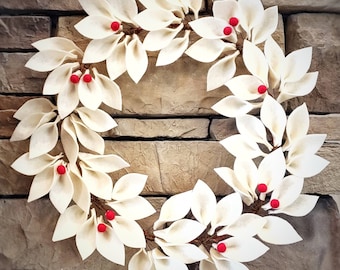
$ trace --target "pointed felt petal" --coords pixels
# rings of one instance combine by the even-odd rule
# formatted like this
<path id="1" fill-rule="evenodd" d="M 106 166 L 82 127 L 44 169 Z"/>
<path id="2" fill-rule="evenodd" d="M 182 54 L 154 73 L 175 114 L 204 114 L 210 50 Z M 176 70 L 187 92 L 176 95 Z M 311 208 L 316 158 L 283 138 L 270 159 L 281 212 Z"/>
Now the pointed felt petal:
<path id="1" fill-rule="evenodd" d="M 283 66 L 282 75 L 281 75 L 284 82 L 294 82 L 300 80 L 307 72 L 311 64 L 312 54 L 312 47 L 309 47 L 297 50 L 296 50 L 287 55 L 284 62 Z"/>
<path id="2" fill-rule="evenodd" d="M 258 92 L 258 87 L 264 84 L 261 80 L 254 76 L 248 75 L 241 75 L 235 77 L 231 79 L 225 84 L 230 90 L 234 95 L 243 100 L 253 100 L 257 99 L 263 95 Z"/>
<path id="3" fill-rule="evenodd" d="M 260 0 L 255 0 L 251 1 L 245 0 L 239 0 L 238 2 L 240 13 L 240 24 L 242 25 L 243 29 L 245 29 L 248 35 L 249 37 L 250 35 L 250 30 L 255 26 L 261 22 L 264 15 L 264 9 Z"/>
<path id="4" fill-rule="evenodd" d="M 216 270 L 234 269 L 237 270 L 249 270 L 245 265 L 239 262 L 235 261 L 233 261 L 225 257 L 215 249 L 211 247 L 210 251 L 210 255 L 213 261 Z M 211 270 L 209 267 L 207 270 Z"/>
<path id="5" fill-rule="evenodd" d="M 211 221 L 211 228 L 209 232 L 210 235 L 214 234 L 216 228 L 220 226 L 225 226 L 229 225 L 238 219 L 241 215 L 243 208 L 241 197 L 238 193 L 233 193 L 229 195 L 228 195 L 223 198 L 217 203 L 216 210 L 213 217 Z"/>
<path id="6" fill-rule="evenodd" d="M 76 63 L 67 63 L 62 65 L 51 72 L 46 79 L 46 80 L 43 87 L 43 94 L 46 95 L 53 95 L 58 94 L 58 93 L 63 91 L 67 85 L 67 83 L 70 79 L 70 77 L 72 74 L 73 70 L 79 67 L 79 62 L 74 62 Z"/>
<path id="7" fill-rule="evenodd" d="M 252 31 L 251 39 L 254 44 L 259 44 L 263 42 L 269 37 L 270 37 L 273 32 L 277 29 L 278 21 L 278 7 L 276 6 L 272 6 L 274 7 L 270 7 L 265 10 L 264 11 L 261 22 L 258 23 L 260 24 L 255 25 Z"/>
<path id="8" fill-rule="evenodd" d="M 98 132 L 104 132 L 109 130 L 112 129 L 117 126 L 117 124 L 109 114 L 104 111 L 100 109 L 95 110 L 91 110 L 85 107 L 81 107 L 77 109 L 77 111 L 84 124 L 92 130 Z"/>
<path id="9" fill-rule="evenodd" d="M 67 60 L 71 60 L 75 61 L 77 59 L 77 55 L 69 52 L 53 50 L 44 50 L 46 51 L 41 51 L 32 56 L 29 60 L 25 65 L 25 67 L 29 68 L 36 71 L 43 72 L 50 71 L 58 67 L 62 64 Z"/>
<path id="10" fill-rule="evenodd" d="M 82 180 L 80 175 L 79 172 L 74 171 L 79 169 L 78 168 L 76 169 L 71 169 L 69 173 L 71 178 L 74 189 L 73 200 L 78 206 L 80 208 L 86 213 L 88 213 L 89 209 L 90 209 L 91 199 L 90 193 L 87 188 L 85 184 Z M 71 165 L 69 164 L 69 166 L 73 166 Z"/>
<path id="11" fill-rule="evenodd" d="M 124 73 L 126 70 L 126 57 L 125 59 L 126 51 L 126 45 L 130 38 L 128 35 L 124 40 L 123 42 L 118 43 L 111 55 L 106 59 L 106 66 L 109 76 L 111 80 L 114 80 Z"/>
<path id="12" fill-rule="evenodd" d="M 54 167 L 53 166 L 45 169 L 41 172 L 36 175 L 33 180 L 31 185 L 29 194 L 28 198 L 28 202 L 31 202 L 44 196 L 49 193 L 55 181 L 54 175 L 55 175 L 54 171 Z"/>
<path id="13" fill-rule="evenodd" d="M 238 50 L 232 54 L 225 57 L 218 61 L 213 65 L 210 68 L 207 75 L 207 91 L 209 91 L 217 88 L 223 85 L 230 79 L 235 75 L 236 69 L 235 59 L 239 54 Z"/>
<path id="14" fill-rule="evenodd" d="M 79 103 L 79 99 L 77 85 L 73 84 L 71 81 L 67 81 L 67 82 L 64 89 L 60 92 L 58 96 L 57 101 L 58 112 L 61 119 L 63 119 L 73 112 L 78 105 Z"/>
<path id="15" fill-rule="evenodd" d="M 86 17 L 76 24 L 74 26 L 79 33 L 88 38 L 95 40 L 107 38 L 115 33 L 111 28 L 111 24 L 114 20 L 110 18 L 103 16 L 93 15 L 95 16 L 88 16 Z M 85 54 L 86 56 L 86 51 Z"/>
<path id="16" fill-rule="evenodd" d="M 271 199 L 275 199 L 279 200 L 280 204 L 279 208 L 277 209 L 283 209 L 288 206 L 292 204 L 299 196 L 302 190 L 304 182 L 303 178 L 292 175 L 288 175 L 290 176 L 285 177 L 274 190 L 272 194 Z M 262 207 L 266 210 L 268 210 L 268 208 L 264 207 Z M 271 206 L 268 207 L 271 208 Z"/>
<path id="17" fill-rule="evenodd" d="M 128 264 L 128 269 L 131 270 L 151 270 L 153 265 L 153 263 L 150 257 L 146 251 L 144 250 L 146 249 L 141 249 L 133 255 L 130 260 Z"/>
<path id="18" fill-rule="evenodd" d="M 79 141 L 82 145 L 88 149 L 93 151 L 99 154 L 104 154 L 105 145 L 104 143 L 104 139 L 99 135 L 95 132 L 88 128 L 83 124 L 82 123 L 77 121 L 73 121 L 74 127 Z"/>
<path id="19" fill-rule="evenodd" d="M 251 111 L 254 107 L 252 104 L 239 98 L 235 96 L 228 96 L 222 99 L 214 105 L 212 107 L 213 110 L 222 115 L 228 117 L 235 117 L 239 116 L 244 115 Z"/>
<path id="20" fill-rule="evenodd" d="M 69 117 L 64 119 L 61 126 L 60 137 L 66 157 L 68 158 L 69 162 L 73 164 L 76 163 L 78 156 L 79 151 L 79 147 L 76 134 L 75 135 L 75 130 L 71 121 Z"/>
<path id="21" fill-rule="evenodd" d="M 181 23 L 180 25 L 175 28 L 167 28 L 161 29 L 154 31 L 150 31 L 146 36 L 144 39 L 143 43 L 143 47 L 148 51 L 157 51 L 166 47 L 176 36 L 183 28 L 184 25 Z"/>
<path id="22" fill-rule="evenodd" d="M 76 53 L 80 55 L 82 55 L 82 50 L 71 40 L 66 38 L 60 37 L 50 37 L 52 38 L 48 38 L 37 41 L 33 43 L 31 45 L 40 51 L 44 51 L 47 47 L 50 50 L 62 51 Z"/>
<path id="23" fill-rule="evenodd" d="M 236 157 L 240 157 L 252 159 L 257 157 L 259 156 L 263 156 L 263 152 L 260 149 L 256 142 L 250 141 L 247 137 L 240 134 L 236 134 L 229 137 L 220 141 L 220 142 L 226 150 Z"/>
<path id="24" fill-rule="evenodd" d="M 31 137 L 29 148 L 29 157 L 31 158 L 35 158 L 39 156 L 47 153 L 53 149 L 56 145 L 58 140 L 58 133 L 57 122 L 52 122 L 54 123 L 47 123 L 41 126 L 35 130 Z"/>
<path id="25" fill-rule="evenodd" d="M 306 135 L 308 131 L 309 127 L 309 116 L 307 107 L 305 103 L 296 108 L 289 116 L 287 120 L 286 130 L 287 140 L 288 142 L 284 143 L 287 148 L 296 140 Z"/>
<path id="26" fill-rule="evenodd" d="M 286 163 L 284 155 L 281 148 L 279 148 L 269 154 L 265 157 L 264 158 L 259 165 L 258 170 L 258 184 L 262 183 L 267 185 L 267 193 L 271 192 L 271 191 L 277 187 L 277 186 L 282 180 L 285 174 L 286 170 Z"/>
<path id="27" fill-rule="evenodd" d="M 161 226 L 167 222 L 170 222 L 181 219 L 187 215 L 190 209 L 192 200 L 192 190 L 188 191 L 171 196 L 162 206 L 160 212 L 158 220 L 155 222 L 153 228 L 156 230 L 160 228 Z"/>
<path id="28" fill-rule="evenodd" d="M 132 220 L 139 220 L 147 217 L 153 215 L 156 211 L 152 205 L 144 198 L 140 196 L 127 200 L 111 202 L 107 203 L 110 207 L 114 209 L 119 215 Z"/>
<path id="29" fill-rule="evenodd" d="M 284 110 L 282 106 L 274 99 L 271 96 L 267 95 L 264 100 L 263 103 L 260 113 L 260 118 L 264 125 L 268 128 L 271 133 L 273 137 L 273 146 L 281 146 L 282 142 L 283 135 L 285 130 L 287 120 L 285 111 Z"/>
<path id="30" fill-rule="evenodd" d="M 223 32 L 224 28 L 229 25 L 225 20 L 213 17 L 205 17 L 189 22 L 189 24 L 194 31 L 200 36 L 207 39 L 220 39 L 225 38 L 225 34 Z"/>
<path id="31" fill-rule="evenodd" d="M 229 186 L 233 188 L 235 192 L 239 193 L 241 196 L 243 201 L 248 205 L 250 205 L 253 201 L 253 199 L 250 195 L 248 190 L 249 188 L 247 184 L 237 178 L 234 172 L 234 171 L 227 167 L 221 167 L 219 168 L 215 168 L 214 170 Z"/>
<path id="32" fill-rule="evenodd" d="M 295 156 L 301 155 L 314 154 L 320 149 L 323 144 L 325 140 L 327 135 L 325 134 L 309 134 L 302 137 L 295 141 L 294 141 L 288 154 L 288 159 L 289 159 Z"/>
<path id="33" fill-rule="evenodd" d="M 300 194 L 298 198 L 290 205 L 288 206 L 283 209 L 273 210 L 274 211 L 269 211 L 269 214 L 276 214 L 281 213 L 286 214 L 291 216 L 300 217 L 304 216 L 311 212 L 314 208 L 318 200 L 319 196 L 312 195 Z"/>
<path id="34" fill-rule="evenodd" d="M 112 34 L 112 30 L 110 29 L 111 30 L 109 36 L 104 37 L 99 39 L 93 39 L 93 40 L 89 42 L 84 53 L 83 63 L 96 63 L 101 62 L 105 60 L 111 55 L 121 38 L 124 34 L 123 33 L 117 34 Z M 109 25 L 111 24 L 110 22 Z"/>
<path id="35" fill-rule="evenodd" d="M 233 236 L 252 237 L 254 236 L 262 229 L 266 222 L 266 220 L 262 217 L 258 215 L 250 213 L 245 213 L 240 216 L 235 222 L 228 226 L 218 231 L 217 234 L 218 236 L 227 234 Z"/>
<path id="36" fill-rule="evenodd" d="M 92 69 L 95 75 L 96 81 L 98 85 L 102 90 L 103 100 L 101 101 L 108 106 L 117 110 L 122 110 L 122 96 L 121 91 L 119 85 L 106 76 L 98 73 L 96 69 Z"/>
<path id="37" fill-rule="evenodd" d="M 189 37 L 190 31 L 186 30 L 184 37 L 180 38 L 176 38 L 171 41 L 168 46 L 167 46 L 161 50 L 159 54 L 157 59 L 156 66 L 162 66 L 170 64 L 174 62 L 179 58 L 181 57 L 184 52 L 188 47 L 189 43 Z"/>
<path id="38" fill-rule="evenodd" d="M 189 0 L 188 3 L 189 1 L 189 6 L 192 11 L 193 11 L 195 19 L 197 19 L 202 6 L 202 0 Z"/>
<path id="39" fill-rule="evenodd" d="M 239 13 L 237 1 L 233 0 L 227 0 L 223 1 L 217 1 L 213 3 L 213 5 L 212 9 L 214 17 L 226 20 L 228 20 L 232 17 L 237 17 L 238 13 Z"/>
<path id="40" fill-rule="evenodd" d="M 147 179 L 147 175 L 140 174 L 136 173 L 130 173 L 121 177 L 115 184 L 112 193 L 112 198 L 119 201 L 127 200 L 135 197 L 139 195 L 142 191 L 146 183 Z"/>
<path id="41" fill-rule="evenodd" d="M 134 18 L 135 22 L 145 30 L 150 31 L 154 31 L 166 28 L 168 26 L 176 22 L 179 22 L 179 18 L 178 18 L 169 10 L 154 8 L 150 8 L 152 9 L 146 9 L 141 12 Z"/>
<path id="42" fill-rule="evenodd" d="M 210 223 L 213 217 L 215 211 L 216 205 L 216 199 L 215 195 L 208 185 L 201 180 L 198 180 L 196 184 L 193 189 L 192 196 L 192 202 L 191 209 L 192 213 L 197 220 L 202 224 L 206 226 Z"/>
<path id="43" fill-rule="evenodd" d="M 308 94 L 315 88 L 318 76 L 318 72 L 309 72 L 311 73 L 306 73 L 300 80 L 289 83 L 286 83 L 281 91 L 286 94 L 296 96 L 304 96 Z"/>
<path id="44" fill-rule="evenodd" d="M 110 177 L 105 173 L 97 171 L 94 171 L 84 165 L 81 161 L 80 164 L 82 174 L 82 178 L 88 189 L 92 194 L 98 197 L 106 200 L 110 200 L 111 198 L 112 187 L 113 187 L 112 181 Z"/>
<path id="45" fill-rule="evenodd" d="M 136 248 L 145 248 L 146 246 L 146 242 L 144 234 L 142 229 L 136 221 L 128 219 L 125 218 L 120 216 L 116 216 L 114 220 L 110 222 L 117 236 L 123 244 L 129 247 Z"/>
<path id="46" fill-rule="evenodd" d="M 281 48 L 271 36 L 266 40 L 264 47 L 264 53 L 266 57 L 269 66 L 270 76 L 270 81 L 269 86 L 270 84 L 273 88 L 278 87 L 279 84 L 281 79 L 280 77 L 283 64 L 285 57 L 283 52 Z"/>
<path id="47" fill-rule="evenodd" d="M 116 263 L 120 265 L 124 265 L 125 263 L 125 251 L 123 243 L 120 240 L 117 236 L 115 230 L 108 226 L 107 225 L 106 231 L 102 233 L 97 231 L 96 232 L 96 247 L 99 253 L 104 257 L 110 261 Z"/>
<path id="48" fill-rule="evenodd" d="M 96 155 L 88 153 L 81 153 L 83 152 L 79 153 L 79 159 L 83 161 L 86 165 L 94 170 L 95 170 L 107 173 L 112 172 L 119 170 L 123 168 L 129 167 L 129 164 L 120 157 L 116 155 L 112 154 L 102 155 Z"/>
<path id="49" fill-rule="evenodd" d="M 195 245 L 191 244 L 172 245 L 160 240 L 159 238 L 156 238 L 155 241 L 169 257 L 173 258 L 183 263 L 188 264 L 194 263 L 206 258 L 207 258 L 207 255 Z"/>
<path id="50" fill-rule="evenodd" d="M 152 256 L 154 261 L 154 265 L 155 269 L 170 270 L 176 269 L 177 270 L 188 270 L 187 266 L 183 263 L 174 258 L 166 256 L 158 249 L 153 249 L 151 252 L 151 256 Z M 140 269 L 139 267 L 138 270 Z"/>
<path id="51" fill-rule="evenodd" d="M 78 90 L 79 99 L 84 106 L 92 110 L 96 110 L 100 105 L 102 102 L 102 92 L 100 87 L 95 80 L 95 79 L 92 78 L 91 82 L 88 83 L 83 80 L 84 76 L 89 74 L 84 74 L 79 81 Z"/>
<path id="52" fill-rule="evenodd" d="M 268 85 L 268 74 L 269 70 L 267 61 L 262 51 L 254 44 L 246 40 L 244 40 L 243 47 L 243 60 L 245 65 L 250 73 L 258 78 L 262 81 L 264 85 Z M 251 1 L 254 2 L 258 2 L 256 1 Z"/>
<path id="53" fill-rule="evenodd" d="M 148 62 L 148 58 L 145 50 L 144 49 L 142 44 L 137 35 L 134 35 L 132 40 L 128 43 L 126 50 L 126 65 L 127 71 L 129 75 L 135 83 L 138 83 L 146 71 L 147 70 Z"/>
<path id="54" fill-rule="evenodd" d="M 263 124 L 257 117 L 251 115 L 245 114 L 247 115 L 240 116 L 236 118 L 236 125 L 239 132 L 241 134 L 248 137 L 251 140 L 255 141 L 255 142 L 263 144 L 270 150 L 272 149 L 272 146 L 268 143 L 267 138 L 267 133 L 265 128 Z"/>
<path id="55" fill-rule="evenodd" d="M 260 257 L 267 252 L 269 248 L 263 244 L 263 243 L 256 239 L 251 237 L 239 237 L 232 237 L 219 243 L 225 243 L 227 249 L 222 255 L 234 261 L 243 262 L 247 262 L 252 261 Z"/>
<path id="56" fill-rule="evenodd" d="M 281 218 L 273 216 L 267 216 L 263 218 L 267 221 L 265 225 L 262 230 L 258 233 L 258 235 L 261 239 L 262 240 L 269 243 L 277 245 L 283 245 L 295 243 L 301 241 L 302 239 L 291 225 L 285 220 Z"/>
<path id="57" fill-rule="evenodd" d="M 36 158 L 30 159 L 28 153 L 25 153 L 17 159 L 12 163 L 11 167 L 18 172 L 25 175 L 35 175 L 41 172 L 54 163 L 62 156 L 60 155 L 56 156 L 52 156 L 48 154 L 45 154 Z"/>
<path id="58" fill-rule="evenodd" d="M 330 162 L 321 157 L 316 155 L 306 154 L 308 155 L 301 155 L 295 156 L 291 158 L 287 161 L 287 169 L 291 174 L 305 178 L 314 176 L 321 172 L 329 163 Z"/>
<path id="59" fill-rule="evenodd" d="M 51 103 L 48 99 L 44 98 L 35 98 L 27 101 L 14 113 L 13 117 L 19 120 L 21 120 L 25 119 L 28 115 L 32 115 L 32 111 L 36 113 L 41 113 L 46 114 L 52 112 L 55 108 L 56 110 L 56 106 Z"/>
<path id="60" fill-rule="evenodd" d="M 37 128 L 44 124 L 48 122 L 56 116 L 56 112 L 50 112 L 46 113 L 42 113 L 28 114 L 26 118 L 24 118 L 19 122 L 14 131 L 10 139 L 10 141 L 17 141 L 24 140 L 28 138 L 35 132 Z"/>
<path id="61" fill-rule="evenodd" d="M 83 260 L 84 260 L 92 254 L 96 248 L 96 233 L 95 216 L 95 212 L 91 210 L 91 216 L 80 228 L 76 235 L 76 245 L 81 256 Z"/>
<path id="62" fill-rule="evenodd" d="M 63 175 L 58 175 L 56 180 L 50 191 L 49 196 L 50 199 L 52 203 L 55 207 L 60 213 L 63 213 L 69 205 L 73 197 L 74 190 L 73 187 L 72 181 L 71 181 L 69 173 L 67 173 Z M 57 169 L 55 164 L 55 171 Z"/>
<path id="63" fill-rule="evenodd" d="M 109 17 L 113 17 L 112 9 L 110 5 L 107 1 L 93 0 L 79 0 L 79 2 L 86 13 L 93 16 L 94 15 L 104 16 Z"/>
<path id="64" fill-rule="evenodd" d="M 60 216 L 58 220 L 53 234 L 52 241 L 58 241 L 66 239 L 75 236 L 78 231 L 87 218 L 87 213 L 85 212 L 80 208 L 76 205 L 71 205 L 73 206 L 68 207 Z"/>
<path id="65" fill-rule="evenodd" d="M 181 219 L 173 223 L 168 227 L 166 229 L 154 231 L 155 236 L 161 238 L 167 242 L 170 243 L 177 245 L 188 243 L 197 238 L 205 229 L 207 227 L 198 222 L 194 220 L 188 219 Z"/>
<path id="66" fill-rule="evenodd" d="M 134 23 L 134 19 L 138 12 L 138 10 L 137 5 L 135 0 L 108 0 L 108 1 L 111 5 L 113 8 L 113 13 L 116 17 L 125 22 L 132 23 Z"/>
<path id="67" fill-rule="evenodd" d="M 216 60 L 224 50 L 236 50 L 236 48 L 234 44 L 232 44 L 226 43 L 219 39 L 211 39 L 201 38 L 193 44 L 187 49 L 185 53 L 192 58 L 198 61 L 205 63 L 209 63 Z M 203 50 L 206 53 L 202 53 Z"/>

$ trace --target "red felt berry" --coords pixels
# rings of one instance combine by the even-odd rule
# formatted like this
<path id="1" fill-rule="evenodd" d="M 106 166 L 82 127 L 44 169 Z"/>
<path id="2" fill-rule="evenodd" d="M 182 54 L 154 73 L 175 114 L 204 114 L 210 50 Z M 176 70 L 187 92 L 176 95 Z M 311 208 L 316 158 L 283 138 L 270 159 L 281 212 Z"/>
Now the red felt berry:
<path id="1" fill-rule="evenodd" d="M 266 192 L 268 188 L 266 184 L 262 183 L 260 184 L 258 184 L 257 189 L 260 193 Z"/>
<path id="2" fill-rule="evenodd" d="M 79 82 L 80 78 L 78 75 L 74 74 L 73 73 L 70 77 L 70 81 L 75 84 Z"/>
<path id="3" fill-rule="evenodd" d="M 280 204 L 279 200 L 275 199 L 272 199 L 270 202 L 271 207 L 275 209 L 279 207 L 280 205 Z"/>
<path id="4" fill-rule="evenodd" d="M 59 165 L 57 168 L 57 173 L 61 175 L 65 174 L 66 172 L 66 167 L 63 165 Z"/>
<path id="5" fill-rule="evenodd" d="M 224 35 L 228 36 L 229 35 L 231 34 L 233 30 L 232 31 L 232 27 L 228 26 L 226 26 L 223 30 Z"/>
<path id="6" fill-rule="evenodd" d="M 267 91 L 267 87 L 265 85 L 262 85 L 258 86 L 258 92 L 259 94 L 263 94 Z"/>
<path id="7" fill-rule="evenodd" d="M 111 23 L 111 29 L 116 32 L 117 31 L 120 29 L 120 23 L 117 21 L 115 21 Z"/>
<path id="8" fill-rule="evenodd" d="M 89 74 L 85 74 L 83 77 L 83 81 L 87 83 L 90 83 L 92 80 L 92 76 Z"/>
<path id="9" fill-rule="evenodd" d="M 234 17 L 231 17 L 229 20 L 229 24 L 234 27 L 238 25 L 239 21 L 238 18 Z"/>
<path id="10" fill-rule="evenodd" d="M 116 213 L 112 210 L 107 210 L 105 214 L 105 216 L 107 219 L 108 220 L 114 220 L 116 215 Z"/>
<path id="11" fill-rule="evenodd" d="M 227 249 L 227 247 L 225 243 L 220 243 L 216 246 L 218 247 L 216 248 L 218 252 L 222 253 L 226 251 Z"/>
<path id="12" fill-rule="evenodd" d="M 97 228 L 98 232 L 102 232 L 101 233 L 105 232 L 107 227 L 104 223 L 99 223 L 101 224 L 98 224 Z"/>

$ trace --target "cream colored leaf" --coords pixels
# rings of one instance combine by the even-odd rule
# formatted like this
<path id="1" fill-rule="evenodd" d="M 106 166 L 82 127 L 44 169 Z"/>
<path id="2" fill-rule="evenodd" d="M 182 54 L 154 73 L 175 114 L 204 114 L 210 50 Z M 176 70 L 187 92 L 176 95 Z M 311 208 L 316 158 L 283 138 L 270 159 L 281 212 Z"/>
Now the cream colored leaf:
<path id="1" fill-rule="evenodd" d="M 259 44 L 263 42 L 269 38 L 274 32 L 277 28 L 278 22 L 278 8 L 277 6 L 273 6 L 266 9 L 265 9 L 263 14 L 262 19 L 258 24 L 253 27 L 251 34 L 251 39 L 254 44 Z"/>
<path id="2" fill-rule="evenodd" d="M 61 125 L 60 138 L 66 156 L 71 164 L 75 164 L 77 160 L 79 151 L 79 147 L 74 127 L 69 117 L 65 118 Z"/>
<path id="3" fill-rule="evenodd" d="M 28 202 L 31 202 L 44 196 L 49 193 L 52 187 L 56 180 L 55 177 L 55 171 L 53 166 L 52 166 L 45 169 L 41 172 L 36 175 L 33 180 L 31 185 L 29 194 L 28 198 Z"/>
<path id="4" fill-rule="evenodd" d="M 316 155 L 307 154 L 305 155 L 301 155 L 295 156 L 291 158 L 287 161 L 287 170 L 292 174 L 300 177 L 304 177 L 305 178 L 314 176 L 318 174 L 327 166 L 328 166 L 329 162 L 323 158 Z"/>
<path id="5" fill-rule="evenodd" d="M 84 76 L 86 75 L 90 75 L 89 74 L 88 72 L 81 77 L 78 86 L 78 91 L 79 99 L 84 106 L 92 110 L 94 110 L 98 109 L 98 108 L 102 102 L 103 96 L 102 97 L 102 92 L 100 87 L 97 83 L 95 79 L 91 78 L 93 79 L 89 82 L 85 82 L 84 80 Z"/>
<path id="6" fill-rule="evenodd" d="M 145 30 L 150 31 L 154 31 L 166 28 L 168 26 L 174 23 L 180 23 L 180 20 L 169 10 L 162 9 L 156 8 L 149 8 L 151 9 L 146 9 L 139 13 L 134 19 L 135 22 Z"/>
<path id="7" fill-rule="evenodd" d="M 25 119 L 28 115 L 32 115 L 32 112 L 45 114 L 49 113 L 56 109 L 56 106 L 51 103 L 48 99 L 44 98 L 35 98 L 27 101 L 17 110 L 13 116 L 15 118 L 19 120 L 21 120 Z"/>
<path id="8" fill-rule="evenodd" d="M 130 260 L 128 264 L 128 269 L 131 270 L 152 270 L 153 263 L 150 257 L 146 251 L 144 250 L 146 249 L 141 249 L 133 255 Z"/>
<path id="9" fill-rule="evenodd" d="M 109 37 L 115 33 L 110 27 L 112 22 L 115 21 L 113 18 L 111 18 L 99 15 L 94 15 L 92 16 L 88 16 L 84 18 L 76 24 L 74 26 L 77 31 L 84 36 L 91 39 L 95 40 L 104 39 L 108 37 Z M 87 53 L 85 50 L 85 57 Z"/>
<path id="10" fill-rule="evenodd" d="M 86 107 L 81 107 L 77 109 L 77 112 L 82 121 L 87 127 L 96 132 L 104 132 L 109 130 L 112 129 L 117 126 L 117 124 L 109 114 L 104 111 L 100 109 L 92 110 Z"/>
<path id="11" fill-rule="evenodd" d="M 126 46 L 130 39 L 130 36 L 126 36 L 123 42 L 118 43 L 113 52 L 106 60 L 106 66 L 109 76 L 111 80 L 114 80 L 124 73 L 126 70 L 126 56 L 125 58 L 126 52 Z"/>
<path id="12" fill-rule="evenodd" d="M 71 40 L 63 37 L 52 37 L 40 40 L 39 40 L 33 43 L 31 45 L 40 51 L 43 51 L 47 49 L 50 50 L 63 51 L 67 52 L 76 53 L 80 55 L 80 57 L 83 53 L 81 49 Z"/>
<path id="13" fill-rule="evenodd" d="M 148 58 L 145 50 L 144 49 L 142 44 L 137 35 L 134 35 L 132 40 L 128 43 L 126 50 L 126 68 L 129 75 L 135 83 L 138 83 L 146 71 L 148 66 Z"/>
<path id="14" fill-rule="evenodd" d="M 134 21 L 135 16 L 137 15 L 138 11 L 137 5 L 135 0 L 108 0 L 109 4 L 110 3 L 113 8 L 113 12 L 116 17 L 125 22 L 135 24 Z"/>
<path id="15" fill-rule="evenodd" d="M 211 107 L 214 110 L 218 113 L 224 116 L 229 117 L 236 117 L 244 115 L 251 111 L 254 107 L 252 104 L 239 98 L 235 96 L 227 96 L 219 101 Z"/>
<path id="16" fill-rule="evenodd" d="M 69 173 L 68 172 L 62 175 L 58 175 L 56 180 L 49 193 L 49 197 L 52 203 L 59 212 L 62 213 L 66 210 L 70 203 L 73 197 L 73 193 L 74 191 L 72 181 L 71 181 Z M 56 171 L 56 164 L 54 170 Z"/>
<path id="17" fill-rule="evenodd" d="M 235 96 L 243 100 L 253 100 L 257 99 L 263 95 L 258 92 L 258 87 L 264 84 L 261 80 L 254 76 L 250 75 L 240 75 L 231 79 L 225 84 Z"/>
<path id="18" fill-rule="evenodd" d="M 142 174 L 134 173 L 130 173 L 121 177 L 115 184 L 112 193 L 112 198 L 116 200 L 121 201 L 131 199 L 139 195 L 142 191 L 143 190 L 147 180 L 147 176 Z"/>

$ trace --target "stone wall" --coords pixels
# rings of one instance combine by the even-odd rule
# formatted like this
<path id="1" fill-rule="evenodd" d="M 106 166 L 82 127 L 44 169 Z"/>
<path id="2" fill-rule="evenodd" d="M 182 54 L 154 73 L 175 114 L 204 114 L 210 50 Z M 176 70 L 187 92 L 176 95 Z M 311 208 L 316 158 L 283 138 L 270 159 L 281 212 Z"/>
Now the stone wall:
<path id="1" fill-rule="evenodd" d="M 123 93 L 123 111 L 109 111 L 119 124 L 116 129 L 104 134 L 108 152 L 119 154 L 132 165 L 122 173 L 137 172 L 149 175 L 144 193 L 158 210 L 166 196 L 190 189 L 198 179 L 204 179 L 219 196 L 232 191 L 214 172 L 213 167 L 232 166 L 234 160 L 217 141 L 236 132 L 233 119 L 222 118 L 209 108 L 228 93 L 225 87 L 206 93 L 206 75 L 209 64 L 199 64 L 187 57 L 169 66 L 155 68 L 155 57 L 151 57 L 147 73 L 137 86 L 126 74 L 117 79 Z M 24 64 L 35 52 L 30 44 L 35 41 L 57 35 L 69 37 L 82 46 L 87 43 L 72 27 L 84 14 L 76 0 L 32 0 L 28 1 L 0 0 L 0 184 L 0 269 L 127 269 L 113 265 L 96 253 L 83 262 L 76 249 L 74 239 L 52 243 L 51 238 L 58 214 L 46 199 L 27 204 L 26 200 L 32 178 L 23 176 L 10 169 L 10 164 L 21 154 L 28 150 L 28 142 L 10 143 L 9 138 L 17 123 L 11 115 L 27 100 L 41 95 L 43 82 L 47 75 L 25 69 Z M 310 133 L 327 133 L 329 137 L 318 154 L 332 162 L 322 173 L 305 181 L 304 192 L 322 195 L 316 208 L 306 217 L 290 219 L 305 241 L 285 247 L 273 247 L 262 259 L 249 264 L 250 269 L 288 269 L 331 270 L 340 268 L 340 221 L 337 206 L 328 194 L 340 194 L 340 100 L 339 95 L 340 75 L 339 70 L 340 48 L 340 0 L 300 0 L 263 0 L 264 6 L 278 5 L 281 14 L 279 27 L 274 37 L 287 52 L 309 46 L 313 47 L 312 71 L 319 71 L 319 79 L 315 90 L 307 97 L 295 99 L 286 103 L 288 112 L 305 101 L 311 113 Z M 203 13 L 211 13 L 212 0 L 206 0 Z M 142 222 L 149 227 L 156 215 Z"/>

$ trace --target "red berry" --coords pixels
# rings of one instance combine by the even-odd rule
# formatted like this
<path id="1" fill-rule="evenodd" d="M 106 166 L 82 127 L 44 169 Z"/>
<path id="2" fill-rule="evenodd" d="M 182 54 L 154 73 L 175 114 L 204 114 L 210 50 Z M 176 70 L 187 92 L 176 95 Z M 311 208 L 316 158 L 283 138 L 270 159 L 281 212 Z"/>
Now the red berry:
<path id="1" fill-rule="evenodd" d="M 57 168 L 57 173 L 61 175 L 65 174 L 66 172 L 66 167 L 63 165 L 59 165 Z"/>
<path id="2" fill-rule="evenodd" d="M 238 18 L 234 17 L 231 17 L 229 20 L 229 24 L 234 27 L 238 25 L 239 21 Z"/>
<path id="3" fill-rule="evenodd" d="M 275 209 L 279 207 L 280 205 L 280 204 L 279 200 L 275 199 L 272 199 L 270 202 L 271 207 Z"/>
<path id="4" fill-rule="evenodd" d="M 225 243 L 220 243 L 216 246 L 218 247 L 216 248 L 218 252 L 222 253 L 226 251 L 227 249 L 227 247 Z"/>
<path id="5" fill-rule="evenodd" d="M 75 84 L 79 82 L 80 79 L 78 75 L 74 74 L 73 73 L 70 77 L 70 81 Z"/>
<path id="6" fill-rule="evenodd" d="M 109 220 L 114 220 L 116 215 L 116 213 L 112 210 L 107 210 L 105 214 L 105 215 L 108 221 Z"/>
<path id="7" fill-rule="evenodd" d="M 258 92 L 259 94 L 263 94 L 267 91 L 267 87 L 265 85 L 262 85 L 258 86 Z"/>
<path id="8" fill-rule="evenodd" d="M 266 192 L 268 188 L 266 184 L 262 183 L 260 184 L 258 184 L 257 189 L 260 193 Z"/>
<path id="9" fill-rule="evenodd" d="M 228 26 L 226 26 L 223 30 L 224 35 L 228 36 L 229 35 L 232 33 L 232 27 Z"/>
<path id="10" fill-rule="evenodd" d="M 105 232 L 107 227 L 104 223 L 99 223 L 101 224 L 98 224 L 97 228 L 98 232 L 102 232 L 101 233 Z"/>
<path id="11" fill-rule="evenodd" d="M 117 31 L 120 29 L 120 23 L 116 21 L 115 21 L 111 23 L 111 29 L 116 32 Z"/>
<path id="12" fill-rule="evenodd" d="M 92 76 L 89 74 L 85 74 L 83 77 L 83 81 L 87 83 L 90 83 L 92 80 Z"/>

